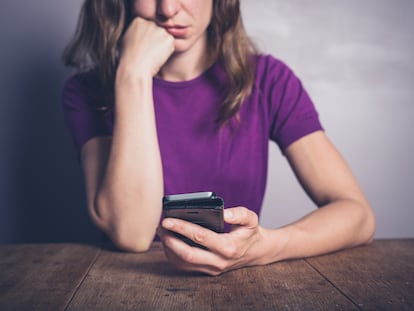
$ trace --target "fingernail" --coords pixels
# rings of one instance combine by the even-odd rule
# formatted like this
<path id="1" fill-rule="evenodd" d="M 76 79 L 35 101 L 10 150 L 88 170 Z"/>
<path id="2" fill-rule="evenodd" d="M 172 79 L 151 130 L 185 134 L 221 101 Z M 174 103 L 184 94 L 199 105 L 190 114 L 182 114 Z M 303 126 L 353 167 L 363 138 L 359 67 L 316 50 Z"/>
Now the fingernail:
<path id="1" fill-rule="evenodd" d="M 169 229 L 173 227 L 173 222 L 169 220 L 164 220 L 163 225 L 165 228 Z"/>
<path id="2" fill-rule="evenodd" d="M 231 220 L 233 217 L 233 212 L 229 210 L 224 210 L 225 215 L 224 213 L 224 215 L 226 219 Z"/>

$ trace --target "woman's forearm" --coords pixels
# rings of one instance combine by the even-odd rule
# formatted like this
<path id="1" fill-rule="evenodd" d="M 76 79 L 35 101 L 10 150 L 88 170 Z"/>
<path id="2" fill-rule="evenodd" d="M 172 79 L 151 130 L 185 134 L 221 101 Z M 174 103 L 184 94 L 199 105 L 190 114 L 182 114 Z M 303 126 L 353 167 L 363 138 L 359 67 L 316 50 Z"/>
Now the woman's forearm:
<path id="1" fill-rule="evenodd" d="M 160 218 L 163 187 L 162 167 L 157 135 L 152 92 L 152 78 L 141 78 L 131 77 L 126 74 L 119 73 L 115 85 L 115 118 L 112 144 L 106 171 L 97 195 L 96 204 L 97 215 L 103 219 L 106 226 L 105 231 L 119 248 L 130 251 L 143 251 L 147 249 L 153 239 Z"/>
<path id="2" fill-rule="evenodd" d="M 154 237 L 161 216 L 163 188 L 162 166 L 157 134 L 153 96 L 153 77 L 167 61 L 175 50 L 174 37 L 154 22 L 137 16 L 132 20 L 123 36 L 118 66 L 115 78 L 115 121 L 111 148 L 108 161 L 104 176 L 97 192 L 95 203 L 96 217 L 102 218 L 95 223 L 103 223 L 104 230 L 119 248 L 130 251 L 144 251 L 148 248 Z"/>
<path id="3" fill-rule="evenodd" d="M 372 240 L 375 228 L 375 220 L 371 209 L 366 202 L 355 201 L 351 199 L 342 199 L 334 202 L 318 209 L 292 224 L 286 226 L 275 230 L 263 229 L 262 233 L 264 244 L 264 251 L 261 263 L 267 263 L 296 258 L 301 258 L 318 255 L 346 248 L 368 243 Z"/>

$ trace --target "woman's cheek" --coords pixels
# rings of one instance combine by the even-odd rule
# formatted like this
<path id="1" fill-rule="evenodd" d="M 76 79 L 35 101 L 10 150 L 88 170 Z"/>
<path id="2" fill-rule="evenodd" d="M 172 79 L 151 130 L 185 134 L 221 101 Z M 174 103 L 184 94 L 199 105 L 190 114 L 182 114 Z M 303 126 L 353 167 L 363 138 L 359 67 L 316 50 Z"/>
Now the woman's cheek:
<path id="1" fill-rule="evenodd" d="M 133 12 L 134 17 L 141 17 L 146 19 L 150 19 L 154 18 L 156 10 L 156 0 L 135 0 L 133 3 L 132 14 Z"/>

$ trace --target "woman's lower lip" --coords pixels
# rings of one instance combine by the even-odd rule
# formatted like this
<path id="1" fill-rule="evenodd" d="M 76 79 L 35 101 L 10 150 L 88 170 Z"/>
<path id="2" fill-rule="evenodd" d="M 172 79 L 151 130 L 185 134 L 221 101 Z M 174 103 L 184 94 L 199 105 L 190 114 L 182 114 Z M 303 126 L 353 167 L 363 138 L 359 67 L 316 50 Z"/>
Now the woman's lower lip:
<path id="1" fill-rule="evenodd" d="M 167 27 L 166 30 L 169 34 L 175 37 L 183 37 L 187 34 L 188 30 L 188 27 Z"/>

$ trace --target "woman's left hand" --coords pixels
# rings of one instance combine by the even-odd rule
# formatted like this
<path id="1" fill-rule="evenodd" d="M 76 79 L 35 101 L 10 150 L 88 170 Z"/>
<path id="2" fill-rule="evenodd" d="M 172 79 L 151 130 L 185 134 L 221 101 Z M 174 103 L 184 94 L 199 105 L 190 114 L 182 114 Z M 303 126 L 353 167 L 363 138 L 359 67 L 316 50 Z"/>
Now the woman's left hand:
<path id="1" fill-rule="evenodd" d="M 263 230 L 259 225 L 257 214 L 244 207 L 236 207 L 224 210 L 224 218 L 225 222 L 231 224 L 232 228 L 230 233 L 217 233 L 186 221 L 172 218 L 167 218 L 163 220 L 162 224 L 158 229 L 158 234 L 164 246 L 165 253 L 168 259 L 173 265 L 182 270 L 202 272 L 211 275 L 218 275 L 224 272 L 242 267 L 260 264 L 261 254 L 263 250 L 260 246 L 263 241 Z M 176 232 L 207 248 L 192 247 L 175 236 L 171 231 Z"/>

